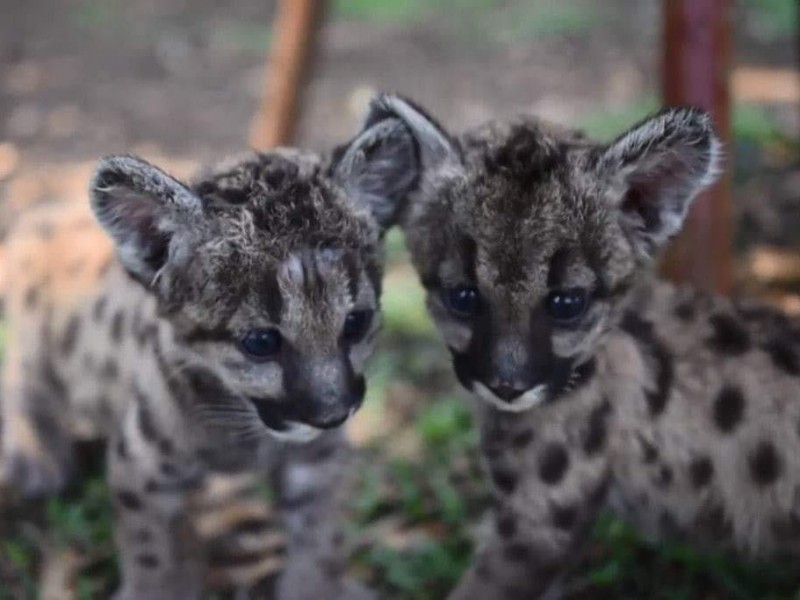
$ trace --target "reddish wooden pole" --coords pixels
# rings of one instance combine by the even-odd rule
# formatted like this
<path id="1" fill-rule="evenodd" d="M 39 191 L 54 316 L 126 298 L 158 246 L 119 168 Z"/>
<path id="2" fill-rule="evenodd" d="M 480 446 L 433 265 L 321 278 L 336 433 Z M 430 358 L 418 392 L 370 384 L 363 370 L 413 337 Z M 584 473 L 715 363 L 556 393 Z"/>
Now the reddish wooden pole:
<path id="1" fill-rule="evenodd" d="M 268 58 L 261 103 L 251 126 L 250 143 L 253 148 L 265 149 L 291 143 L 295 132 L 301 97 L 301 89 L 304 84 L 316 39 L 325 0 L 280 0 L 273 29 L 274 35 Z"/>
<path id="2" fill-rule="evenodd" d="M 730 68 L 730 8 L 728 0 L 664 0 L 664 10 L 662 90 L 664 103 L 668 105 L 695 105 L 710 111 L 713 115 L 717 131 L 726 143 L 730 140 L 730 97 L 728 84 Z M 725 174 L 715 186 L 696 200 L 683 233 L 668 251 L 662 266 L 662 272 L 670 279 L 689 282 L 703 290 L 728 294 L 732 284 L 732 232 L 729 169 L 732 157 L 730 144 L 726 144 Z"/>

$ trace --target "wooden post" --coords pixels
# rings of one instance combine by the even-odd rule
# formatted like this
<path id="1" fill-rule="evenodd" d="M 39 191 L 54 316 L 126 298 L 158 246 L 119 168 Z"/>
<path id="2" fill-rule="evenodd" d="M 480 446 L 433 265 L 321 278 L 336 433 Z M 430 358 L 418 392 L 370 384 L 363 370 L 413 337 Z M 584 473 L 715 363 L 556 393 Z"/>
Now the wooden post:
<path id="1" fill-rule="evenodd" d="M 728 0 L 664 0 L 663 95 L 664 103 L 668 105 L 695 105 L 710 111 L 713 115 L 717 131 L 725 143 L 730 141 L 730 101 L 729 86 L 730 56 L 730 8 Z M 685 229 L 669 250 L 662 265 L 662 272 L 670 279 L 690 282 L 695 286 L 706 291 L 728 294 L 732 284 L 732 234 L 730 190 L 731 144 L 726 143 L 725 173 L 714 187 L 697 199 L 689 215 Z"/>
<path id="2" fill-rule="evenodd" d="M 305 80 L 316 39 L 325 0 L 280 0 L 273 29 L 274 35 L 270 48 L 264 80 L 261 104 L 251 126 L 250 143 L 253 148 L 261 150 L 290 143 L 295 132 L 301 98 L 301 89 Z"/>

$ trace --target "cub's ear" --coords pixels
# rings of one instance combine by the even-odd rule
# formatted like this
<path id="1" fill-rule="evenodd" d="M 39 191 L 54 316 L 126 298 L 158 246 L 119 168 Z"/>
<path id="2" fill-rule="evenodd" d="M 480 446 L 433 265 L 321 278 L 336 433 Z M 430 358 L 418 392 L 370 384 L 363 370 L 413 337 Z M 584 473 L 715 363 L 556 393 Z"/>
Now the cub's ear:
<path id="1" fill-rule="evenodd" d="M 445 164 L 461 162 L 455 146 L 446 132 L 420 108 L 409 101 L 394 95 L 379 95 L 371 101 L 361 132 L 348 144 L 338 149 L 335 154 L 333 170 L 335 178 L 352 193 L 358 202 L 368 207 L 382 228 L 386 229 L 397 221 L 408 196 L 418 188 L 423 178 Z"/>
<path id="2" fill-rule="evenodd" d="M 715 181 L 719 172 L 722 155 L 721 144 L 714 132 L 710 115 L 702 110 L 691 108 L 669 108 L 634 126 L 603 150 L 599 164 L 601 174 L 612 177 L 621 187 L 621 193 L 614 194 L 620 214 L 621 222 L 644 253 L 652 255 L 680 230 L 690 206 L 696 196 Z"/>
<path id="3" fill-rule="evenodd" d="M 123 265 L 132 275 L 146 286 L 150 285 L 159 271 L 167 262 L 170 252 L 170 244 L 176 232 L 187 227 L 202 213 L 202 201 L 184 185 L 158 168 L 135 156 L 110 156 L 100 160 L 90 185 L 90 200 L 92 209 L 97 219 L 115 241 L 118 256 Z"/>

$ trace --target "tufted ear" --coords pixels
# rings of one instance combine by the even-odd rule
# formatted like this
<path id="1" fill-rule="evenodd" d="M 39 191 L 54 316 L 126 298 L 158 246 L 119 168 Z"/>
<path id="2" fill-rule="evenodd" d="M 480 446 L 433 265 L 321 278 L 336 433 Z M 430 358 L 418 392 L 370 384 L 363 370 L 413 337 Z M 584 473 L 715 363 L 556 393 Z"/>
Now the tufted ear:
<path id="1" fill-rule="evenodd" d="M 603 150 L 599 164 L 602 173 L 610 176 L 622 185 L 623 192 L 615 195 L 622 224 L 646 254 L 653 254 L 681 229 L 691 203 L 698 194 L 714 182 L 719 172 L 721 159 L 721 143 L 714 133 L 710 115 L 702 110 L 691 108 L 669 108 L 636 125 Z"/>
<path id="2" fill-rule="evenodd" d="M 160 269 L 166 264 L 170 251 L 170 244 L 176 232 L 183 228 L 191 227 L 191 223 L 202 211 L 202 201 L 182 183 L 142 159 L 132 156 L 109 156 L 100 161 L 90 184 L 90 196 L 91 206 L 97 219 L 115 241 L 118 256 L 123 265 L 132 275 L 146 286 L 150 286 Z"/>
<path id="3" fill-rule="evenodd" d="M 361 132 L 347 145 L 337 150 L 333 174 L 355 197 L 357 201 L 367 206 L 383 228 L 388 228 L 397 221 L 407 196 L 415 191 L 428 171 L 450 162 L 460 162 L 458 153 L 446 132 L 422 110 L 409 101 L 394 95 L 379 95 L 371 101 Z"/>

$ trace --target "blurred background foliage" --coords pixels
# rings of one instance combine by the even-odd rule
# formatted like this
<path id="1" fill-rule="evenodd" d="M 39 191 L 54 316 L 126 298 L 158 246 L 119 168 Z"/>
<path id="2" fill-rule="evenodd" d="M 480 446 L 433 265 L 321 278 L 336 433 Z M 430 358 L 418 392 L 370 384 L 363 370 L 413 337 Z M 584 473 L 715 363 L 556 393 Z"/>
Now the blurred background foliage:
<path id="1" fill-rule="evenodd" d="M 31 0 L 9 5 L 0 28 L 0 234 L 18 213 L 42 201 L 83 201 L 91 161 L 107 152 L 136 151 L 183 176 L 199 165 L 243 148 L 261 88 L 264 54 L 271 38 L 272 0 L 148 0 Z M 375 89 L 398 90 L 419 100 L 454 130 L 523 111 L 582 128 L 595 137 L 608 140 L 658 106 L 659 0 L 332 0 L 297 143 L 325 150 L 353 133 L 366 100 Z M 424 295 L 408 262 L 400 234 L 388 236 L 383 339 L 370 367 L 368 400 L 349 431 L 359 450 L 350 513 L 354 540 L 352 571 L 389 598 L 442 598 L 466 567 L 488 494 L 480 470 L 469 400 L 454 382 L 447 355 L 424 309 Z M 764 92 L 763 74 L 796 81 L 797 3 L 793 0 L 739 0 L 735 3 L 733 155 L 738 289 L 774 300 L 789 310 L 799 310 L 800 178 L 798 167 L 799 99 Z M 0 599 L 32 598 L 52 588 L 82 599 L 105 597 L 117 584 L 110 518 L 100 450 L 91 446 L 82 459 L 85 477 L 59 498 L 19 505 L 7 492 L 0 497 Z M 589 552 L 566 584 L 568 598 L 749 599 L 800 599 L 797 568 L 778 565 L 743 565 L 726 556 L 702 554 L 680 544 L 654 545 L 609 516 L 596 526 Z M 758 76 L 735 78 L 746 67 Z"/>

